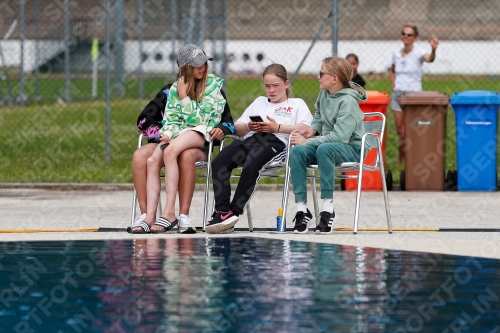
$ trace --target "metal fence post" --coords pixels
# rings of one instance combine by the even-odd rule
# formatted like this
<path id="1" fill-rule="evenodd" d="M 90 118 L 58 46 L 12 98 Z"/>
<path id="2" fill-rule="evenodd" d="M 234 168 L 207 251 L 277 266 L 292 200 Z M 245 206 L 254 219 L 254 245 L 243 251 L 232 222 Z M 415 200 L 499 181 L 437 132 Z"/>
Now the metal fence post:
<path id="1" fill-rule="evenodd" d="M 142 56 L 143 52 L 143 23 L 144 5 L 143 0 L 139 0 L 138 26 L 139 30 L 139 37 L 138 35 L 139 41 L 139 98 L 143 100 L 143 89 L 144 91 L 143 82 L 143 65 L 142 67 L 143 60 Z"/>
<path id="2" fill-rule="evenodd" d="M 224 89 L 228 90 L 227 89 L 227 79 L 226 81 L 227 73 L 227 67 L 226 69 L 227 61 L 227 52 L 226 48 L 227 34 L 227 23 L 228 11 L 227 4 L 228 6 L 227 0 L 223 0 L 223 18 L 222 16 L 223 25 L 222 50 L 222 60 L 224 64 L 223 66 L 222 77 L 224 80 Z"/>
<path id="3" fill-rule="evenodd" d="M 191 0 L 190 9 L 188 20 L 188 27 L 187 38 L 184 43 L 193 43 L 193 33 L 195 22 L 197 0 Z"/>
<path id="4" fill-rule="evenodd" d="M 120 96 L 123 96 L 125 92 L 124 89 L 124 83 L 123 79 L 124 75 L 124 17 L 123 0 L 116 0 L 115 5 L 115 40 L 113 49 L 115 54 L 114 61 L 115 76 L 114 87 L 114 93 Z"/>
<path id="5" fill-rule="evenodd" d="M 39 69 L 40 55 L 40 0 L 35 0 L 35 99 L 38 101 L 40 98 L 40 82 L 39 73 L 40 73 Z"/>
<path id="6" fill-rule="evenodd" d="M 64 94 L 64 99 L 66 103 L 70 103 L 70 95 L 69 91 L 70 83 L 70 75 L 69 71 L 70 63 L 70 38 L 69 15 L 69 0 L 64 0 L 64 43 L 65 47 L 64 54 L 64 69 L 65 73 Z"/>
<path id="7" fill-rule="evenodd" d="M 198 41 L 198 45 L 203 49 L 205 49 L 203 43 L 204 45 L 205 35 L 206 16 L 205 5 L 205 0 L 201 0 L 200 3 L 200 23 Z"/>
<path id="8" fill-rule="evenodd" d="M 110 150 L 110 0 L 105 0 L 105 10 L 106 14 L 105 29 L 105 51 L 106 55 L 105 58 L 105 84 L 106 106 L 106 162 L 109 166 L 111 157 Z"/>
<path id="9" fill-rule="evenodd" d="M 331 20 L 332 28 L 332 56 L 337 56 L 338 54 L 338 0 L 332 0 L 332 22 Z"/>
<path id="10" fill-rule="evenodd" d="M 172 74 L 175 78 L 176 68 L 175 54 L 176 40 L 176 30 L 177 8 L 177 0 L 171 0 L 171 34 L 170 32 L 171 37 L 172 51 L 173 56 L 171 58 L 172 70 Z"/>
<path id="11" fill-rule="evenodd" d="M 20 3 L 20 49 L 21 53 L 20 58 L 20 84 L 19 88 L 20 92 L 19 91 L 20 105 L 25 107 L 24 76 L 24 53 L 25 31 L 25 0 L 21 0 Z"/>
<path id="12" fill-rule="evenodd" d="M 212 34 L 212 56 L 214 57 L 213 68 L 214 73 L 216 72 L 215 70 L 218 59 L 216 57 L 217 52 L 216 43 L 216 32 L 215 34 L 216 26 L 215 22 L 216 18 L 215 13 L 216 13 L 216 9 L 215 0 L 211 0 L 212 6 L 210 18 L 210 23 Z"/>

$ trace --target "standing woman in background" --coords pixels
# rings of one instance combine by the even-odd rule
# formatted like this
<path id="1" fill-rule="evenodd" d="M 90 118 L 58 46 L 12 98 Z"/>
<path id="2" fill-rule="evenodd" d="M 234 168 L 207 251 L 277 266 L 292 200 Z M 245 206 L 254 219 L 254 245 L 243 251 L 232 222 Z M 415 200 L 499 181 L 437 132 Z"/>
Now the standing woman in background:
<path id="1" fill-rule="evenodd" d="M 436 51 L 438 44 L 438 39 L 433 35 L 428 41 L 432 49 L 430 55 L 422 49 L 413 44 L 417 39 L 419 34 L 416 26 L 410 24 L 406 24 L 401 31 L 401 39 L 404 45 L 403 48 L 393 52 L 392 63 L 389 74 L 393 90 L 391 106 L 394 111 L 394 115 L 399 139 L 399 150 L 398 163 L 401 163 L 404 158 L 403 141 L 404 143 L 404 120 L 402 110 L 397 100 L 406 92 L 422 91 L 422 84 L 421 84 L 423 72 L 423 62 L 433 62 L 435 59 Z"/>

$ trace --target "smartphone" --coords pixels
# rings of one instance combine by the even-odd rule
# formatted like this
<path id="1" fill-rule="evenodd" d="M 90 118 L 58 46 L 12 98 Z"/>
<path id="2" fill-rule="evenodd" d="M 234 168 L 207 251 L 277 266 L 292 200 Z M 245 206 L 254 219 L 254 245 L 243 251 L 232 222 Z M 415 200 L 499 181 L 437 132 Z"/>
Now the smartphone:
<path id="1" fill-rule="evenodd" d="M 260 116 L 256 115 L 258 116 L 252 116 L 248 117 L 252 120 L 250 121 L 257 122 L 263 122 L 263 120 Z"/>

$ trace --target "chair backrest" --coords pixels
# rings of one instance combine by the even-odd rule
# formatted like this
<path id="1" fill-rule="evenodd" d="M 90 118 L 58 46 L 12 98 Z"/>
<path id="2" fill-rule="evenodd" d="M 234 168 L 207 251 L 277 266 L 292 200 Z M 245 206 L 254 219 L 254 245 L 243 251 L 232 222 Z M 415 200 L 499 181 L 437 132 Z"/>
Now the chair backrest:
<path id="1" fill-rule="evenodd" d="M 362 141 L 364 143 L 365 139 L 368 142 L 373 152 L 373 149 L 378 149 L 377 139 L 376 141 L 375 135 L 379 137 L 381 148 L 384 144 L 384 138 L 386 126 L 386 118 L 384 114 L 380 112 L 365 112 L 364 115 L 364 120 L 365 134 Z M 380 163 L 378 154 L 375 155 L 374 163 L 371 165 L 376 166 Z M 365 160 L 365 163 L 369 161 L 368 155 L 371 153 L 367 152 Z"/>

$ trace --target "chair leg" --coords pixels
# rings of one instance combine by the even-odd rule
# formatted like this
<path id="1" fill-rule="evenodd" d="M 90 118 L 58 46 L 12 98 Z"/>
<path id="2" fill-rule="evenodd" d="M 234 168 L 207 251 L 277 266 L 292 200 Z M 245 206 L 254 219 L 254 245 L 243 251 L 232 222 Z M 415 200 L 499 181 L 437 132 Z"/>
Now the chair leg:
<path id="1" fill-rule="evenodd" d="M 381 161 L 380 170 L 382 180 L 382 184 L 384 197 L 386 213 L 388 229 L 389 234 L 392 234 L 392 224 L 390 210 L 389 201 L 386 182 L 385 172 L 381 151 L 382 151 L 380 143 L 380 141 L 378 141 L 378 145 L 379 159 Z"/>
<path id="2" fill-rule="evenodd" d="M 207 223 L 208 207 L 209 198 L 210 182 L 210 167 L 207 167 L 207 172 L 205 188 L 204 204 L 203 217 L 203 222 L 202 229 L 204 232 Z M 215 203 L 215 199 L 214 197 L 213 208 L 214 210 Z"/>
<path id="3" fill-rule="evenodd" d="M 360 198 L 362 186 L 363 169 L 363 165 L 361 161 L 359 169 L 358 174 L 358 176 L 357 181 L 358 179 L 357 190 L 356 199 L 355 212 L 354 223 L 353 234 L 357 234 L 358 230 L 359 213 L 360 203 Z"/>
<path id="4" fill-rule="evenodd" d="M 282 223 L 281 228 L 279 232 L 285 232 L 286 234 L 286 218 L 288 205 L 289 187 L 289 170 L 287 169 L 285 174 L 284 189 L 283 188 L 282 203 L 283 210 Z"/>
<path id="5" fill-rule="evenodd" d="M 133 191 L 132 208 L 130 223 L 130 225 L 131 227 L 134 222 L 136 217 L 137 196 L 136 192 L 135 187 Z"/>
<path id="6" fill-rule="evenodd" d="M 315 174 L 314 170 L 310 170 L 311 178 L 312 194 L 314 206 L 314 210 L 316 221 L 316 225 L 318 225 L 319 221 L 319 210 L 318 203 L 316 186 L 316 182 Z"/>
<path id="7" fill-rule="evenodd" d="M 250 203 L 248 202 L 245 209 L 247 213 L 247 218 L 249 227 L 249 231 L 252 232 L 253 232 L 253 224 L 251 212 Z"/>

